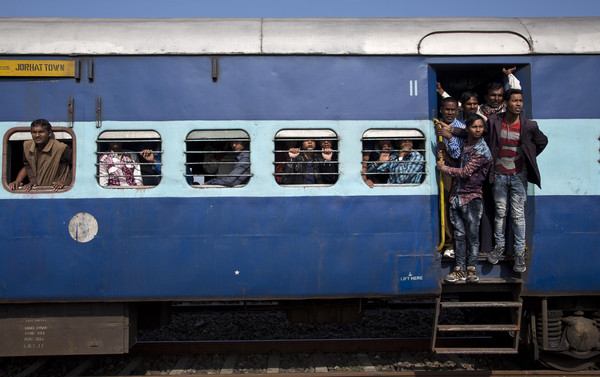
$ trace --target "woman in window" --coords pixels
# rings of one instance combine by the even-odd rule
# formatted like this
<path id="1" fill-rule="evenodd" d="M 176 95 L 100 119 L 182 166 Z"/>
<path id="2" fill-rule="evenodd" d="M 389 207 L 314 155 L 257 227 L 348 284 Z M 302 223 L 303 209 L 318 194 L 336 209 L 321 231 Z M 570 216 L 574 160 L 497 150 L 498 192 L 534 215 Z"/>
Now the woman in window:
<path id="1" fill-rule="evenodd" d="M 143 186 L 141 171 L 138 158 L 134 152 L 123 150 L 121 142 L 109 142 L 109 152 L 105 153 L 100 156 L 99 167 L 99 184 L 102 186 Z"/>

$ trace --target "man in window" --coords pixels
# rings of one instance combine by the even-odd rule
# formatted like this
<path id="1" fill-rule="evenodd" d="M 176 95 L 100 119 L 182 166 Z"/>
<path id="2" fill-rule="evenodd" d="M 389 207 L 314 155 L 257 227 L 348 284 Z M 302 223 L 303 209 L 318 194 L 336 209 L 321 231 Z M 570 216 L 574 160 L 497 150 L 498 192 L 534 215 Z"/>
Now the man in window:
<path id="1" fill-rule="evenodd" d="M 16 180 L 10 183 L 9 187 L 13 190 L 20 186 L 26 175 L 30 181 L 22 187 L 29 192 L 33 187 L 40 186 L 51 186 L 55 192 L 70 184 L 72 180 L 72 149 L 67 145 L 54 139 L 50 122 L 45 119 L 36 119 L 31 124 L 31 130 L 32 140 L 28 140 L 23 143 L 23 163 L 26 174 L 19 173 Z"/>
<path id="2" fill-rule="evenodd" d="M 231 148 L 237 154 L 233 163 L 233 169 L 225 176 L 219 176 L 208 181 L 204 185 L 220 185 L 230 187 L 244 184 L 248 182 L 250 173 L 250 154 L 247 150 L 247 142 L 236 140 L 231 142 Z"/>
<path id="3" fill-rule="evenodd" d="M 316 143 L 314 140 L 304 140 L 302 143 L 302 150 L 299 148 L 290 148 L 288 152 L 288 156 L 284 170 L 284 184 L 334 184 L 336 177 L 335 173 L 336 165 L 332 160 L 333 154 L 332 148 L 324 148 L 321 153 L 315 153 Z"/>
<path id="4" fill-rule="evenodd" d="M 373 164 L 369 165 L 368 172 L 378 171 L 379 172 L 389 173 L 387 184 L 417 184 L 421 182 L 425 164 L 425 160 L 422 154 L 413 150 L 413 141 L 408 139 L 399 141 L 400 150 L 399 153 L 394 153 L 390 156 L 388 161 L 379 165 Z"/>

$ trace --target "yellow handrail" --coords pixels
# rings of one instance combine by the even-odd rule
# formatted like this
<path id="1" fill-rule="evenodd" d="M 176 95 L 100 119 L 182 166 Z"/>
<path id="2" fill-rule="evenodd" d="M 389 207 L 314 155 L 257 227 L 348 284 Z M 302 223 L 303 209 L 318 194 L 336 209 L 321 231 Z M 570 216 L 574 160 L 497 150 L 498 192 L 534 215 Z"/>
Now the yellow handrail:
<path id="1" fill-rule="evenodd" d="M 445 225 L 444 192 L 443 178 L 442 175 L 443 174 L 440 170 L 439 182 L 440 212 L 440 216 L 441 238 L 441 242 L 437 247 L 437 251 L 441 251 L 444 246 L 445 242 L 445 231 L 446 223 Z M 438 120 L 433 118 L 434 126 L 437 126 Z M 443 142 L 442 136 L 439 136 L 438 139 L 439 142 Z M 443 161 L 443 158 L 440 158 L 439 161 Z"/>

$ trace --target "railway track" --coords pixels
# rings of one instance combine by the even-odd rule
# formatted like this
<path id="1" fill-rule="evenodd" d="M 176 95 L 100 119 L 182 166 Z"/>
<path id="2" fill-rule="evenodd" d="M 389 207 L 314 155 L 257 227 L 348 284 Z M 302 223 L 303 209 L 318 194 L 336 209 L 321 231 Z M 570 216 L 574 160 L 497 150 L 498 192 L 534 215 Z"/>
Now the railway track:
<path id="1" fill-rule="evenodd" d="M 331 374 L 337 376 L 501 376 L 578 376 L 600 375 L 599 371 L 589 371 L 568 373 L 549 370 L 534 370 L 529 366 L 524 366 L 518 356 L 495 355 L 481 356 L 457 355 L 436 355 L 426 351 L 428 339 L 396 339 L 287 340 L 283 341 L 242 341 L 172 342 L 140 342 L 128 355 L 27 358 L 8 358 L 0 360 L 0 376 L 27 377 L 172 375 L 191 376 L 214 374 L 226 375 L 321 376 Z"/>

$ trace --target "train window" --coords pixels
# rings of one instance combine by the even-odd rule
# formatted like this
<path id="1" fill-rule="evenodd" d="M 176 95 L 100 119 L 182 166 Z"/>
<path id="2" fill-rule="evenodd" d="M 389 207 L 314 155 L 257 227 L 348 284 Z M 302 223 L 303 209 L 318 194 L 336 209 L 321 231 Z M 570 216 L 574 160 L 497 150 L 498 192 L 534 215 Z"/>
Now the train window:
<path id="1" fill-rule="evenodd" d="M 281 185 L 332 185 L 338 180 L 338 136 L 333 130 L 294 129 L 292 130 L 281 130 L 275 135 L 274 166 L 274 176 L 277 183 Z"/>
<path id="2" fill-rule="evenodd" d="M 246 185 L 252 175 L 250 168 L 250 137 L 244 130 L 197 130 L 191 132 L 186 139 L 186 171 L 185 176 L 188 183 L 193 186 L 214 187 L 233 187 Z"/>
<path id="3" fill-rule="evenodd" d="M 24 186 L 28 184 L 29 180 L 24 167 L 24 143 L 33 139 L 32 138 L 30 127 L 19 127 L 8 131 L 5 135 L 4 142 L 3 181 L 5 188 L 15 193 L 25 193 Z M 71 188 L 75 177 L 75 137 L 71 130 L 63 127 L 52 127 L 52 138 L 69 146 L 73 152 L 71 155 L 71 166 L 63 171 L 66 180 L 70 178 L 71 182 L 57 192 L 63 192 Z M 55 192 L 52 186 L 48 185 L 39 185 L 32 188 L 32 191 L 39 192 Z M 12 185 L 15 189 L 11 190 Z"/>
<path id="4" fill-rule="evenodd" d="M 163 153 L 160 134 L 155 131 L 128 131 L 106 131 L 100 134 L 97 140 L 97 178 L 100 186 L 108 188 L 130 188 L 143 186 L 150 187 L 158 185 L 161 180 L 162 157 Z"/>
<path id="5" fill-rule="evenodd" d="M 397 185 L 420 184 L 425 178 L 425 137 L 421 131 L 408 129 L 373 129 L 365 132 L 362 138 L 362 152 L 363 156 L 362 169 L 362 176 L 365 183 L 371 187 L 387 185 Z"/>

